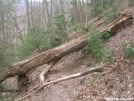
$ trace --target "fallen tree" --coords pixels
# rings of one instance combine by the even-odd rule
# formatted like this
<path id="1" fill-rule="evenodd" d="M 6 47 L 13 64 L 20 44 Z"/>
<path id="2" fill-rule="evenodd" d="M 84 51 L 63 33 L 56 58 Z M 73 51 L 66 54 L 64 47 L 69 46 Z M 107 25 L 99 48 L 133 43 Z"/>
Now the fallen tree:
<path id="1" fill-rule="evenodd" d="M 14 101 L 19 101 L 31 96 L 32 95 L 39 91 L 45 87 L 50 85 L 56 83 L 67 80 L 76 78 L 86 75 L 90 73 L 97 72 L 102 72 L 103 70 L 103 65 L 99 65 L 101 66 L 97 66 L 93 68 L 91 68 L 83 72 L 75 74 L 68 76 L 60 78 L 56 80 L 45 83 L 42 84 L 44 85 L 42 85 L 32 92 L 23 97 L 17 99 Z"/>
<path id="2" fill-rule="evenodd" d="M 0 74 L 0 82 L 1 82 L 10 77 L 12 77 L 18 75 L 19 75 L 19 77 L 24 79 L 26 73 L 31 69 L 38 66 L 42 65 L 46 63 L 50 64 L 52 63 L 53 65 L 57 62 L 64 56 L 76 51 L 78 51 L 87 45 L 88 41 L 87 41 L 90 36 L 89 37 L 89 33 L 88 35 L 83 35 L 82 37 L 75 39 L 72 40 L 62 45 L 47 51 L 41 53 L 35 56 L 20 62 L 13 64 L 13 68 L 12 69 L 8 69 L 4 71 Z M 109 34 L 114 34 L 121 26 L 128 22 L 132 19 L 132 17 L 123 13 L 117 18 L 117 19 L 105 27 L 106 28 L 100 29 L 101 34 L 102 33 L 107 30 L 109 30 L 112 32 Z M 46 72 L 41 74 L 43 75 L 54 66 L 49 66 L 49 67 Z"/>

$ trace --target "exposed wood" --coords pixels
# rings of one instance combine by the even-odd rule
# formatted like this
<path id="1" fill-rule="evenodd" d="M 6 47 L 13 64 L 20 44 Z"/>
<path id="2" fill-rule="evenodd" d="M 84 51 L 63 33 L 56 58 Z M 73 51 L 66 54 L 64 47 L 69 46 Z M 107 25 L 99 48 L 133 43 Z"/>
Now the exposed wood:
<path id="1" fill-rule="evenodd" d="M 97 66 L 93 68 L 87 70 L 83 72 L 71 75 L 64 77 L 60 78 L 56 80 L 45 83 L 41 86 L 32 92 L 21 98 L 16 99 L 15 101 L 19 101 L 24 99 L 32 95 L 41 90 L 45 87 L 51 84 L 53 84 L 63 81 L 76 78 L 86 75 L 90 73 L 97 72 L 102 72 L 103 70 L 103 66 L 101 65 L 99 66 Z"/>
<path id="2" fill-rule="evenodd" d="M 60 59 L 66 55 L 67 55 L 73 52 L 78 51 L 87 45 L 88 41 L 87 41 L 90 36 L 89 34 L 87 35 L 83 35 L 83 36 L 76 39 L 74 39 L 62 45 L 47 51 L 41 53 L 35 56 L 20 62 L 13 64 L 14 69 L 6 71 L 1 74 L 0 75 L 3 75 L 1 76 L 0 77 L 0 82 L 1 82 L 6 79 L 13 76 L 20 75 L 27 73 L 29 70 L 33 68 L 44 64 L 47 63 L 49 64 L 51 62 L 60 60 Z M 121 14 L 121 16 L 104 28 L 99 30 L 101 31 L 99 32 L 103 32 L 107 30 L 111 30 L 111 34 L 113 34 L 122 26 L 128 21 L 133 18 L 130 16 L 125 14 Z"/>
<path id="3" fill-rule="evenodd" d="M 40 83 L 42 84 L 46 83 L 44 82 L 45 78 L 44 77 L 47 72 L 53 67 L 55 63 L 52 63 L 46 67 L 40 74 L 39 76 L 40 80 Z"/>

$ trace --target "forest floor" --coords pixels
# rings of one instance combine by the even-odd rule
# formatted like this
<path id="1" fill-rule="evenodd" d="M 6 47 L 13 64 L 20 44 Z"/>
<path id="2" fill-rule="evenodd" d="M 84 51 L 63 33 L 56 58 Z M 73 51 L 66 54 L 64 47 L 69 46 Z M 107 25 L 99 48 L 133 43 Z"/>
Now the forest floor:
<path id="1" fill-rule="evenodd" d="M 45 88 L 29 98 L 28 98 L 23 101 L 107 101 L 107 100 L 111 101 L 115 101 L 115 98 L 123 98 L 127 101 L 128 98 L 129 100 L 130 101 L 134 101 L 134 61 L 133 57 L 131 58 L 127 58 L 124 53 L 124 51 L 122 45 L 123 42 L 127 42 L 129 43 L 133 41 L 134 41 L 134 24 L 127 26 L 124 27 L 126 28 L 121 28 L 117 33 L 104 43 L 104 47 L 111 50 L 112 52 L 112 61 L 105 64 L 104 69 L 104 70 L 101 75 L 97 73 L 88 74 L 88 75 L 74 79 L 65 81 L 59 83 L 53 84 L 49 87 Z M 81 72 L 89 68 L 99 65 L 102 62 L 92 58 L 91 54 L 86 56 L 86 57 L 79 60 L 77 59 L 82 58 L 83 54 L 80 50 L 79 52 L 75 52 L 68 55 L 64 57 L 48 72 L 46 77 L 45 78 L 45 82 L 51 81 L 59 78 L 80 72 Z M 39 85 L 40 83 L 39 79 L 39 75 L 41 72 L 47 65 L 46 64 L 44 65 L 34 69 L 28 73 L 30 78 L 31 82 L 27 87 L 28 88 L 24 90 L 17 95 L 17 97 L 20 97 L 25 95 L 33 91 L 33 89 Z M 129 8 L 124 10 L 127 12 L 132 15 L 134 15 L 134 6 Z M 133 100 L 131 99 L 129 98 L 133 98 Z M 125 6 L 124 3 L 123 6 Z M 90 65 L 92 66 L 87 66 Z M 110 98 L 112 99 L 107 99 Z"/>

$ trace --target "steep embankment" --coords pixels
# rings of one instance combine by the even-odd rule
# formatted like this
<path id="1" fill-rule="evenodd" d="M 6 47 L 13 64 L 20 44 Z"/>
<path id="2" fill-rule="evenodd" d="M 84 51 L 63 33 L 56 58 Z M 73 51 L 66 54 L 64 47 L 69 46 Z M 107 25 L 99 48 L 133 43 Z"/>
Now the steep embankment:
<path id="1" fill-rule="evenodd" d="M 133 59 L 127 59 L 124 53 L 123 47 L 122 47 L 121 43 L 125 42 L 127 39 L 128 43 L 132 40 L 133 40 L 134 34 L 134 25 L 133 25 L 120 29 L 113 37 L 112 37 L 107 41 L 109 42 L 105 42 L 105 48 L 109 48 L 112 52 L 113 56 L 112 58 L 113 60 L 112 62 L 105 65 L 105 68 L 102 76 L 97 76 L 98 74 L 97 73 L 91 74 L 88 75 L 83 77 L 58 83 L 46 88 L 30 98 L 24 101 L 28 101 L 55 101 L 94 101 L 95 99 L 98 101 L 103 99 L 105 101 L 105 98 L 130 98 L 134 97 L 134 85 L 133 81 L 134 75 L 133 68 L 134 70 L 133 63 L 134 63 Z M 81 72 L 86 69 L 90 67 L 87 66 L 87 61 L 88 61 L 92 62 L 93 66 L 99 64 L 99 62 L 91 57 L 92 56 L 88 56 L 88 59 L 84 58 L 76 62 L 76 60 L 83 56 L 84 55 L 80 52 L 75 52 L 65 57 L 56 64 L 48 74 L 45 81 L 46 82 L 65 76 L 70 75 L 74 73 Z M 25 91 L 20 95 L 25 95 L 26 92 L 32 91 L 34 86 L 35 88 L 39 83 L 39 79 L 37 78 L 39 74 L 46 66 L 47 65 L 45 65 L 33 71 L 30 75 L 31 79 L 31 83 L 28 88 L 29 89 L 25 92 Z M 97 77 L 96 79 L 94 78 Z"/>
<path id="2" fill-rule="evenodd" d="M 112 62 L 106 64 L 103 72 L 101 76 L 97 73 L 86 75 L 86 76 L 75 79 L 62 82 L 52 85 L 48 87 L 27 99 L 24 101 L 105 101 L 107 97 L 108 98 L 134 98 L 134 66 L 134 62 L 133 58 L 126 58 L 123 47 L 122 48 L 122 43 L 126 42 L 131 43 L 134 39 L 134 24 L 127 26 L 118 31 L 117 33 L 106 42 L 104 43 L 106 49 L 110 49 L 112 52 Z M 51 70 L 47 75 L 46 79 L 45 77 L 45 82 L 46 82 L 65 76 L 73 74 L 79 72 L 83 72 L 81 71 L 88 69 L 86 68 L 90 68 L 90 67 L 86 65 L 90 62 L 92 63 L 92 66 L 94 66 L 101 63 L 98 60 L 94 59 L 89 55 L 85 58 L 83 58 L 79 60 L 77 60 L 83 56 L 84 55 L 80 52 L 74 52 L 76 53 L 72 53 L 67 56 L 63 57 Z M 21 92 L 18 96 L 18 97 L 26 94 L 26 93 L 31 91 L 40 83 L 39 78 L 37 78 L 40 73 L 47 65 L 44 65 L 37 68 L 32 71 L 30 71 L 29 76 L 31 80 L 31 82 L 25 91 Z M 134 7 L 131 7 L 125 10 L 134 15 L 134 11 L 132 10 Z"/>
<path id="3" fill-rule="evenodd" d="M 134 75 L 133 69 L 134 71 L 134 65 L 133 67 L 134 62 L 133 59 L 126 59 L 122 46 L 119 44 L 127 40 L 129 43 L 134 37 L 134 25 L 132 25 L 124 29 L 121 29 L 117 34 L 110 38 L 108 42 L 105 43 L 105 47 L 111 49 L 113 54 L 113 62 L 105 66 L 105 71 L 104 71 L 102 76 L 98 76 L 98 77 L 94 82 L 94 77 L 95 77 L 99 74 L 90 74 L 86 76 L 77 79 L 65 81 L 60 83 L 55 84 L 47 88 L 46 88 L 30 98 L 24 101 L 94 101 L 95 99 L 114 98 L 130 98 L 134 97 L 134 85 L 133 81 Z M 99 63 L 91 58 L 88 59 L 84 58 L 76 62 L 76 60 L 80 58 L 83 54 L 80 52 L 75 52 L 65 57 L 57 63 L 57 65 L 53 68 L 52 69 L 48 76 L 47 76 L 45 82 L 50 81 L 66 75 L 70 75 L 84 70 L 88 68 L 87 63 L 87 61 L 91 61 L 94 62 L 93 64 Z M 43 69 L 47 65 L 45 65 L 38 68 L 31 73 L 31 79 L 32 81 L 28 89 L 28 92 L 34 88 L 32 87 L 34 87 L 39 84 L 39 79 L 34 77 L 38 77 L 38 75 Z M 91 82 L 92 80 L 92 85 L 88 86 Z M 21 93 L 25 95 L 25 92 Z M 100 100 L 95 100 L 98 101 Z"/>

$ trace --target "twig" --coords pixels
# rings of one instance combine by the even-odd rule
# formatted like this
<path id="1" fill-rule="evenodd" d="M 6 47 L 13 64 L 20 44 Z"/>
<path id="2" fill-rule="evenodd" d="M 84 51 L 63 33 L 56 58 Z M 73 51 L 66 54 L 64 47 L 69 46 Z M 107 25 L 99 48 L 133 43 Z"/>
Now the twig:
<path id="1" fill-rule="evenodd" d="M 81 56 L 83 57 L 78 58 L 75 62 L 76 62 L 86 57 L 86 55 Z"/>

